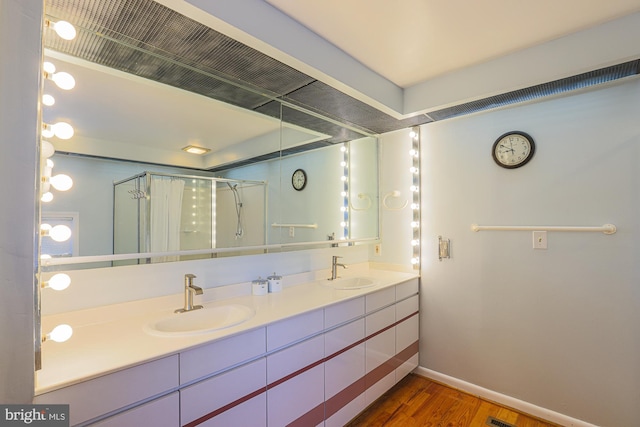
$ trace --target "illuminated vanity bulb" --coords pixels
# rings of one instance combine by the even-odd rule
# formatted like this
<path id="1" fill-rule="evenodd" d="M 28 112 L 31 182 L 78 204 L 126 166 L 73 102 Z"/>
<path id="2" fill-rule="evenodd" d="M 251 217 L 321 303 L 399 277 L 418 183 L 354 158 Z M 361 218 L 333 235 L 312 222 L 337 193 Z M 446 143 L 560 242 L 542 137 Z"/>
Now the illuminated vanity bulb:
<path id="1" fill-rule="evenodd" d="M 64 290 L 64 289 L 68 288 L 71 282 L 71 278 L 66 274 L 62 273 L 58 273 L 54 275 L 48 280 L 43 283 L 43 287 L 52 289 L 58 291 Z"/>
<path id="2" fill-rule="evenodd" d="M 341 146 L 340 150 L 342 151 L 340 152 L 346 152 L 347 150 L 346 146 L 342 145 L 344 146 Z"/>
<path id="3" fill-rule="evenodd" d="M 343 206 L 340 208 L 341 212 L 345 212 L 346 211 L 346 207 Z"/>
<path id="4" fill-rule="evenodd" d="M 419 226 L 419 222 L 415 221 L 412 221 L 411 223 L 411 227 L 414 228 L 418 228 Z"/>
<path id="5" fill-rule="evenodd" d="M 48 20 L 44 23 L 56 32 L 58 36 L 65 40 L 73 40 L 76 36 L 76 30 L 73 25 L 66 21 L 62 21 L 54 22 Z"/>
<path id="6" fill-rule="evenodd" d="M 416 167 L 411 167 L 410 170 L 410 172 L 414 174 L 418 174 L 419 173 L 419 169 Z"/>
<path id="7" fill-rule="evenodd" d="M 342 227 L 346 227 L 347 225 L 347 223 L 343 221 L 340 223 L 341 228 Z"/>
<path id="8" fill-rule="evenodd" d="M 55 327 L 50 333 L 45 335 L 42 341 L 50 340 L 61 343 L 67 341 L 72 336 L 73 332 L 72 327 L 66 324 L 62 324 Z"/>
<path id="9" fill-rule="evenodd" d="M 74 131 L 73 127 L 69 124 L 65 122 L 59 122 L 53 125 L 49 124 L 43 124 L 42 136 L 49 138 L 50 137 L 55 136 L 61 139 L 69 139 L 74 136 Z"/>
<path id="10" fill-rule="evenodd" d="M 47 179 L 48 181 L 56 190 L 61 191 L 66 191 L 70 189 L 73 185 L 73 180 L 67 175 L 63 174 L 59 174 Z"/>
<path id="11" fill-rule="evenodd" d="M 410 137 L 414 139 L 416 138 L 418 134 L 416 134 L 418 133 L 414 131 L 410 131 Z"/>
<path id="12" fill-rule="evenodd" d="M 410 191 L 414 192 L 418 192 L 419 191 L 419 187 L 417 185 L 413 185 L 410 187 Z"/>
<path id="13" fill-rule="evenodd" d="M 346 167 L 347 163 L 344 161 L 343 160 L 340 164 L 341 167 Z"/>
<path id="14" fill-rule="evenodd" d="M 417 265 L 419 263 L 419 259 L 415 257 L 411 259 L 411 264 L 413 265 Z"/>
<path id="15" fill-rule="evenodd" d="M 52 227 L 48 224 L 41 224 L 41 235 L 51 237 L 54 241 L 58 242 L 62 242 L 68 240 L 71 236 L 71 229 L 64 225 L 57 225 Z"/>
<path id="16" fill-rule="evenodd" d="M 51 106 L 55 104 L 55 98 L 51 95 L 47 94 L 43 94 L 42 101 L 43 104 L 47 106 Z"/>
<path id="17" fill-rule="evenodd" d="M 419 210 L 419 204 L 417 203 L 412 203 L 411 205 L 411 209 L 414 210 Z"/>
<path id="18" fill-rule="evenodd" d="M 346 176 L 342 176 L 341 178 L 341 182 L 342 180 L 343 182 L 347 180 L 347 177 Z"/>
<path id="19" fill-rule="evenodd" d="M 415 239 L 414 239 L 412 240 L 411 241 L 411 245 L 414 246 L 419 246 L 419 240 Z"/>
<path id="20" fill-rule="evenodd" d="M 52 193 L 50 192 L 44 192 L 46 193 L 42 194 L 41 199 L 42 202 L 47 203 L 52 201 L 54 197 Z"/>
<path id="21" fill-rule="evenodd" d="M 65 72 L 49 73 L 45 73 L 45 77 L 53 81 L 60 89 L 67 90 L 73 89 L 75 86 L 75 79 L 70 74 Z"/>
<path id="22" fill-rule="evenodd" d="M 416 149 L 412 149 L 409 151 L 409 155 L 413 157 L 418 157 L 419 154 L 417 150 Z"/>
<path id="23" fill-rule="evenodd" d="M 347 196 L 347 192 L 343 191 L 341 193 L 341 197 L 345 197 Z"/>
<path id="24" fill-rule="evenodd" d="M 43 70 L 47 73 L 55 73 L 55 71 L 56 69 L 54 64 L 50 62 L 47 61 L 43 63 Z"/>
<path id="25" fill-rule="evenodd" d="M 55 152 L 55 148 L 54 148 L 53 144 L 48 141 L 42 139 L 41 144 L 41 156 L 44 158 L 50 158 Z"/>

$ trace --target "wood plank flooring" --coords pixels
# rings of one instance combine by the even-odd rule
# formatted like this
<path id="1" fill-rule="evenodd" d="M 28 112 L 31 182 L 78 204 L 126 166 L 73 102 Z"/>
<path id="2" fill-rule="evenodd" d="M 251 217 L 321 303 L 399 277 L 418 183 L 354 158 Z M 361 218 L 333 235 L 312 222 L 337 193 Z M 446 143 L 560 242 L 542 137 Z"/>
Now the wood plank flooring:
<path id="1" fill-rule="evenodd" d="M 497 427 L 503 426 L 503 424 L 487 424 L 488 417 L 493 417 L 502 422 L 519 427 L 557 427 L 556 424 L 546 422 L 524 414 L 481 399 L 472 395 L 448 387 L 411 373 L 347 425 L 347 427 L 423 427 L 427 426 L 450 427 L 470 427 L 491 425 Z"/>

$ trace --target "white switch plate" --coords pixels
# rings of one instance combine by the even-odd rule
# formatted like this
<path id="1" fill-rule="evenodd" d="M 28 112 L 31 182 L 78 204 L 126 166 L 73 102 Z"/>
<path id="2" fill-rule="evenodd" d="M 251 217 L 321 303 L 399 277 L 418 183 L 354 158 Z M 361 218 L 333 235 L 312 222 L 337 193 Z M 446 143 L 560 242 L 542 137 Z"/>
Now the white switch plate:
<path id="1" fill-rule="evenodd" d="M 547 249 L 547 232 L 545 231 L 533 231 L 533 249 Z"/>

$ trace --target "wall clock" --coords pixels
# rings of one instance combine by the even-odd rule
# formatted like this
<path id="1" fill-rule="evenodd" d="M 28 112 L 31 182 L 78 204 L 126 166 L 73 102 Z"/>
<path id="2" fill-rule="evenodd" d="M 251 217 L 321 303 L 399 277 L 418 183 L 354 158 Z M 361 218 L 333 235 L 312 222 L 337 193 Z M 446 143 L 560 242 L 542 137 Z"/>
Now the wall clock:
<path id="1" fill-rule="evenodd" d="M 300 191 L 304 189 L 307 183 L 307 177 L 306 172 L 302 169 L 298 169 L 293 172 L 292 176 L 292 180 L 291 180 L 293 188 L 298 191 Z"/>
<path id="2" fill-rule="evenodd" d="M 492 156 L 495 162 L 500 166 L 504 168 L 511 169 L 517 168 L 522 166 L 529 162 L 533 156 L 535 151 L 535 144 L 533 138 L 529 135 L 523 132 L 517 131 L 510 131 L 500 136 L 493 145 L 492 150 Z"/>

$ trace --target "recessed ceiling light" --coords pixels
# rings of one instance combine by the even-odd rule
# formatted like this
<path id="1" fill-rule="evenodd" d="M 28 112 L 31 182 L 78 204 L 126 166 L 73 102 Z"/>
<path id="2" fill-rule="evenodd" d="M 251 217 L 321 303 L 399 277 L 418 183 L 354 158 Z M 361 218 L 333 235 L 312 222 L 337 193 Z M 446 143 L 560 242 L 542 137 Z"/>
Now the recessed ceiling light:
<path id="1" fill-rule="evenodd" d="M 210 149 L 205 148 L 192 145 L 188 145 L 188 146 L 182 148 L 182 150 L 192 154 L 195 154 L 200 155 L 205 154 L 211 151 Z"/>

